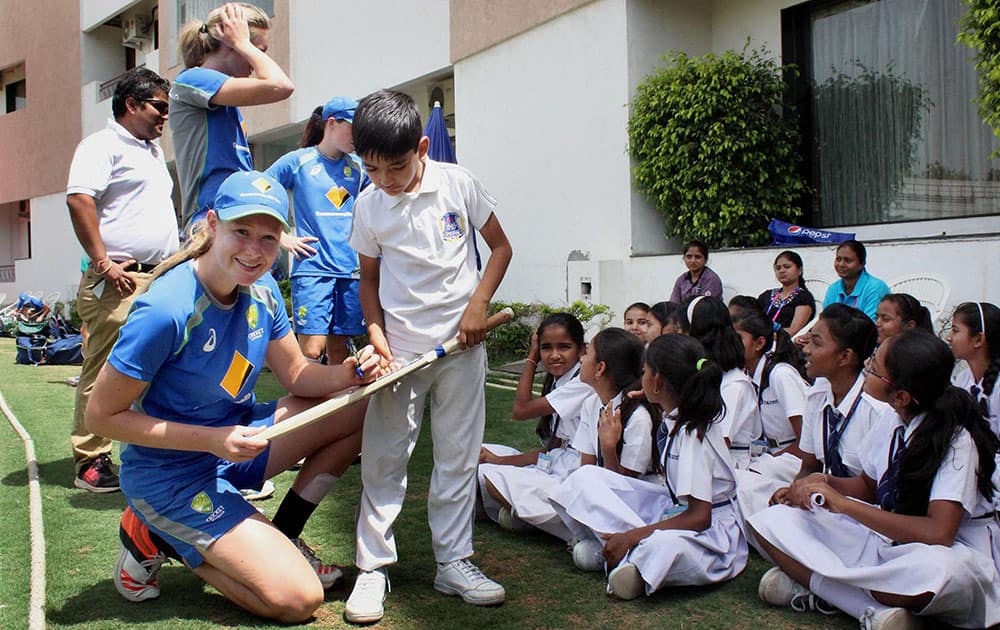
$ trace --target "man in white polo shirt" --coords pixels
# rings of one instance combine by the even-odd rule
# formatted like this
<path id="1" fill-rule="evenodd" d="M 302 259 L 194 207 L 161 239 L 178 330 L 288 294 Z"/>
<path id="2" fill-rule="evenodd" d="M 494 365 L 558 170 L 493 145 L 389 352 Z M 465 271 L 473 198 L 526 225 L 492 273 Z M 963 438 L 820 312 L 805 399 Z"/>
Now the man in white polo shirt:
<path id="1" fill-rule="evenodd" d="M 67 184 L 67 203 L 75 233 L 90 262 L 79 287 L 77 309 L 89 332 L 80 381 L 77 388 L 71 440 L 76 467 L 75 486 L 93 492 L 119 491 L 119 481 L 110 464 L 111 440 L 89 433 L 84 426 L 84 413 L 95 380 L 108 355 L 129 312 L 134 297 L 148 286 L 152 268 L 178 249 L 178 225 L 171 197 L 173 184 L 160 147 L 152 142 L 161 136 L 168 117 L 169 82 L 144 67 L 130 70 L 117 85 L 112 101 L 114 120 L 109 120 L 106 128 L 83 139 L 75 151 Z"/>

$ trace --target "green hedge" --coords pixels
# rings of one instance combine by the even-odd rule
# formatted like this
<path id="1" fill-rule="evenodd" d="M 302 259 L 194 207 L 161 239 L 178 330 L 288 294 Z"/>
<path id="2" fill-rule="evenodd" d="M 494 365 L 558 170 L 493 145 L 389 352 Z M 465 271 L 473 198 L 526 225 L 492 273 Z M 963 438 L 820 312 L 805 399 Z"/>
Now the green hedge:
<path id="1" fill-rule="evenodd" d="M 486 346 L 492 361 L 507 361 L 523 358 L 529 350 L 531 337 L 541 320 L 550 314 L 558 312 L 567 312 L 578 318 L 585 328 L 604 328 L 612 320 L 614 313 L 607 305 L 594 305 L 579 300 L 567 306 L 554 306 L 538 303 L 523 303 L 519 302 L 509 303 L 496 301 L 491 303 L 489 313 L 491 315 L 509 306 L 514 312 L 514 320 L 493 330 L 487 338 Z"/>

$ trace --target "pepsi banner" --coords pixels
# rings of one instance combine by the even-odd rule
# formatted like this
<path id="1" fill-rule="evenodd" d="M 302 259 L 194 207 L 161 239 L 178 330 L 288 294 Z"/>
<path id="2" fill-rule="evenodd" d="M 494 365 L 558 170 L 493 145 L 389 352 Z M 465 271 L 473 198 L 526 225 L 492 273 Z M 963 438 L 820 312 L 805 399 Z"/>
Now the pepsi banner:
<path id="1" fill-rule="evenodd" d="M 768 229 L 772 236 L 774 245 L 790 244 L 839 243 L 856 238 L 854 233 L 844 233 L 796 225 L 781 221 L 773 218 L 769 224 Z"/>

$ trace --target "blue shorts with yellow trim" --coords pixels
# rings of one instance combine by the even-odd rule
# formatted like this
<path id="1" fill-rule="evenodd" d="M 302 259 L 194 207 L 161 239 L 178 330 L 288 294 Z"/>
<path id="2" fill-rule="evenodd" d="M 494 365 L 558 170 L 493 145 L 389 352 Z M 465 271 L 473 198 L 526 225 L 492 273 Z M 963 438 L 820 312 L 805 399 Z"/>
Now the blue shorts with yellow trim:
<path id="1" fill-rule="evenodd" d="M 331 335 L 352 336 L 364 333 L 363 318 L 359 296 L 359 280 L 348 278 L 340 278 L 317 276 L 294 276 L 291 280 L 294 328 L 296 333 L 307 335 Z"/>
<path id="2" fill-rule="evenodd" d="M 185 480 L 183 484 L 173 483 L 161 492 L 148 493 L 141 497 L 127 497 L 129 504 L 148 527 L 173 546 L 189 567 L 196 568 L 204 562 L 203 552 L 220 537 L 244 520 L 259 512 L 240 495 L 240 489 L 259 489 L 262 485 L 270 451 L 270 446 L 253 460 L 237 463 L 221 459 L 217 463 L 214 475 L 205 475 L 195 479 Z M 265 427 L 273 425 L 277 401 L 254 405 L 253 419 L 248 426 Z"/>

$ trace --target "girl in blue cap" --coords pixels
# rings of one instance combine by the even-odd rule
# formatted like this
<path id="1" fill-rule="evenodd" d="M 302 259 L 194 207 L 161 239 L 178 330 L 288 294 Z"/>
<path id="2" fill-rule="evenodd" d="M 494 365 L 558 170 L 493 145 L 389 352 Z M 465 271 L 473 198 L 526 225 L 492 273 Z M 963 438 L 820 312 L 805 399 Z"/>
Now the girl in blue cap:
<path id="1" fill-rule="evenodd" d="M 360 192 L 370 183 L 358 157 L 353 154 L 352 123 L 357 101 L 338 95 L 312 113 L 300 141 L 300 148 L 279 158 L 267 171 L 293 194 L 297 237 L 284 234 L 282 244 L 295 255 L 291 273 L 293 323 L 301 349 L 308 359 L 319 360 L 325 349 L 329 363 L 340 363 L 348 354 L 346 343 L 348 338 L 365 332 L 359 297 L 358 256 L 348 243 L 353 217 L 354 202 Z"/>
<path id="2" fill-rule="evenodd" d="M 169 553 L 230 599 L 256 614 L 289 623 L 307 620 L 323 601 L 323 590 L 340 578 L 340 570 L 317 561 L 298 537 L 307 518 L 359 451 L 364 407 L 350 407 L 332 418 L 269 442 L 253 437 L 266 427 L 305 410 L 336 391 L 374 379 L 379 359 L 369 348 L 342 364 L 325 366 L 304 359 L 291 332 L 281 293 L 268 272 L 279 250 L 280 235 L 287 224 L 288 202 L 285 189 L 271 177 L 254 171 L 231 174 L 220 187 L 205 226 L 185 249 L 163 263 L 149 291 L 139 297 L 97 382 L 85 416 L 88 429 L 128 444 L 122 452 L 121 485 L 129 504 L 119 529 L 122 544 L 113 579 L 120 594 L 133 602 L 158 597 L 157 572 Z M 272 524 L 244 499 L 236 488 L 257 486 L 305 456 L 305 461 Z M 257 403 L 253 389 L 265 361 L 289 395 L 268 403 Z"/>

